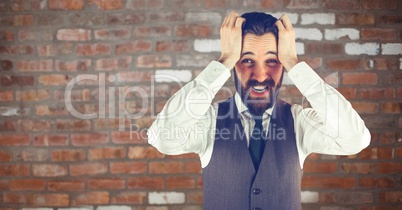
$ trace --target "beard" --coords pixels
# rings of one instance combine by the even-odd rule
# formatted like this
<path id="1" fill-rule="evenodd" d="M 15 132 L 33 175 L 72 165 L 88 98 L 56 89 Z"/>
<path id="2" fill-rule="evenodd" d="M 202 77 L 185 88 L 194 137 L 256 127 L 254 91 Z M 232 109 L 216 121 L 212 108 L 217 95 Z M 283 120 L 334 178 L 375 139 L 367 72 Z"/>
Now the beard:
<path id="1" fill-rule="evenodd" d="M 234 74 L 234 79 L 236 91 L 239 93 L 243 102 L 247 107 L 250 113 L 254 116 L 262 116 L 265 111 L 270 108 L 274 105 L 277 97 L 278 91 L 281 85 L 283 77 L 283 71 L 279 84 L 276 85 L 274 80 L 272 78 L 268 78 L 262 82 L 258 82 L 258 81 L 254 79 L 250 79 L 246 82 L 245 86 L 242 85 L 238 78 L 235 70 L 233 68 Z M 268 97 L 254 97 L 249 94 L 253 86 L 264 86 L 268 89 L 269 93 Z"/>

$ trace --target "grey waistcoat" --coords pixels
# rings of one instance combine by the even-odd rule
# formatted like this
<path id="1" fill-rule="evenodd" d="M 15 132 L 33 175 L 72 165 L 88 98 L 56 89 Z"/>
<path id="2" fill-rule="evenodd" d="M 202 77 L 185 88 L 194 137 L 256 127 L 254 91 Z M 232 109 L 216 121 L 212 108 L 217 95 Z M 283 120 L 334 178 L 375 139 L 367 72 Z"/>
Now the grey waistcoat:
<path id="1" fill-rule="evenodd" d="M 219 104 L 214 147 L 210 163 L 202 170 L 203 178 L 204 204 L 205 210 L 289 210 L 301 210 L 301 204 L 300 196 L 302 171 L 299 164 L 299 160 L 294 132 L 294 124 L 292 115 L 290 109 L 290 105 L 280 100 L 277 100 L 271 119 L 267 140 L 260 166 L 257 173 L 254 168 L 247 145 L 247 141 L 233 97 Z"/>

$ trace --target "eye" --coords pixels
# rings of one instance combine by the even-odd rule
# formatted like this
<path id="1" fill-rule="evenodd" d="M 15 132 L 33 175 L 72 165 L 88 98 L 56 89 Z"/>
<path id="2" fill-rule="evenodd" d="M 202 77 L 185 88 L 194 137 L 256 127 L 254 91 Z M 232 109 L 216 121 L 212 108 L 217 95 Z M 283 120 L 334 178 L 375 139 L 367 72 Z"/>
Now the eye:
<path id="1" fill-rule="evenodd" d="M 254 61 L 250 59 L 243 59 L 241 62 L 242 65 L 246 67 L 250 67 L 254 66 Z"/>
<path id="2" fill-rule="evenodd" d="M 269 59 L 266 61 L 266 65 L 269 66 L 275 66 L 280 63 L 279 62 L 277 59 L 276 59 Z"/>

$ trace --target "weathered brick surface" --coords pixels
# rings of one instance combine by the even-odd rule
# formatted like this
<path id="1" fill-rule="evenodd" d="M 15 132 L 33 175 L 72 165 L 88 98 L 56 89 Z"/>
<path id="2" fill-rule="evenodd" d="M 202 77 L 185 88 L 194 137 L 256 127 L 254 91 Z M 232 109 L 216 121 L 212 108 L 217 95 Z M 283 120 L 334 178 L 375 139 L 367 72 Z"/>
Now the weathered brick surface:
<path id="1" fill-rule="evenodd" d="M 296 31 L 297 46 L 300 59 L 308 63 L 321 76 L 336 87 L 351 103 L 364 120 L 372 135 L 372 144 L 357 155 L 339 156 L 312 154 L 305 161 L 302 185 L 303 210 L 390 210 L 401 209 L 402 137 L 402 87 L 402 62 L 401 1 L 395 0 L 193 0 L 3 0 L 0 6 L 0 210 L 29 209 L 65 209 L 72 208 L 105 210 L 110 209 L 167 210 L 202 209 L 203 198 L 200 162 L 196 154 L 173 156 L 161 154 L 147 143 L 146 131 L 170 96 L 180 88 L 181 84 L 162 76 L 168 73 L 184 84 L 198 75 L 210 61 L 218 59 L 220 54 L 219 25 L 231 9 L 241 12 L 256 10 L 270 12 L 278 17 L 284 12 L 288 13 Z M 294 85 L 284 85 L 280 96 L 291 102 L 301 102 L 301 94 Z M 222 99 L 229 96 L 228 90 L 218 92 L 217 98 Z M 71 90 L 70 98 L 65 97 L 66 90 Z"/>

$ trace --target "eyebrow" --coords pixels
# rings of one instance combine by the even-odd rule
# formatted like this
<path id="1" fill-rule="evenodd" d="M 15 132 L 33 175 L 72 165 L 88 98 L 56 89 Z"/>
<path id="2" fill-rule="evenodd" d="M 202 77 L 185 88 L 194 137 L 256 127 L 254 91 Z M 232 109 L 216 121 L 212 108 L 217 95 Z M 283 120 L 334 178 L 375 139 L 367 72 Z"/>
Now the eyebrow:
<path id="1" fill-rule="evenodd" d="M 249 51 L 246 52 L 242 53 L 241 56 L 242 57 L 249 54 L 253 55 L 255 54 Z M 276 54 L 278 53 L 273 51 L 269 51 L 265 53 L 266 55 L 269 54 L 273 54 L 277 56 L 279 56 Z"/>

